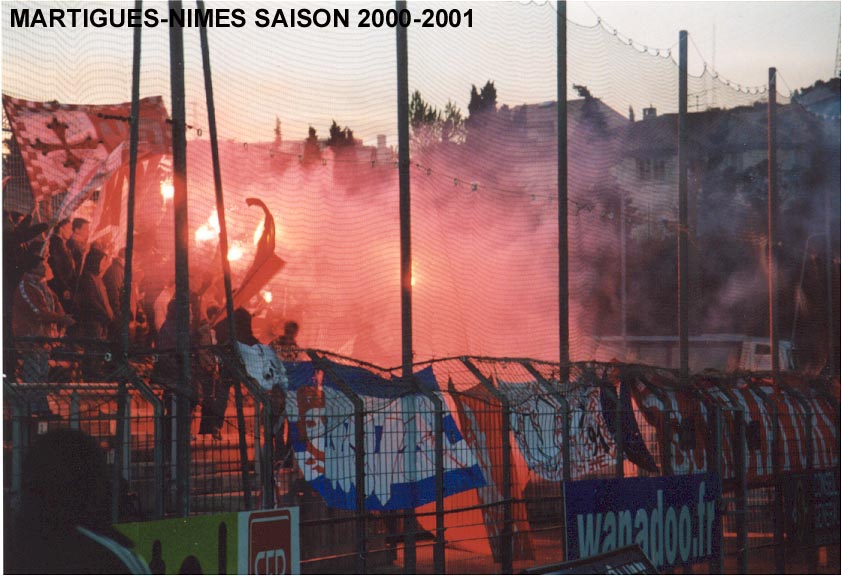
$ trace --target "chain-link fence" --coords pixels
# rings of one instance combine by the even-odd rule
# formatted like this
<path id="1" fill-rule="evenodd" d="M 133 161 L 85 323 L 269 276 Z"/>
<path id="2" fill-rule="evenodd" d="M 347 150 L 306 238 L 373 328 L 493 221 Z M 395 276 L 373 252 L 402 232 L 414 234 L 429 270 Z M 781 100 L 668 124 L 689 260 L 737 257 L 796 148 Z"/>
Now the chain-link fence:
<path id="1" fill-rule="evenodd" d="M 414 554 L 417 572 L 506 572 L 565 559 L 564 481 L 664 476 L 709 472 L 721 474 L 723 534 L 720 569 L 755 571 L 781 562 L 796 569 L 825 570 L 838 556 L 838 539 L 806 540 L 803 533 L 824 534 L 813 526 L 804 501 L 793 500 L 792 482 L 828 474 L 830 490 L 810 492 L 815 499 L 832 498 L 838 477 L 838 406 L 827 381 L 810 382 L 791 377 L 776 385 L 759 374 L 696 376 L 690 388 L 680 388 L 675 372 L 642 366 L 592 363 L 573 365 L 570 382 L 558 382 L 559 365 L 532 360 L 464 357 L 417 364 L 414 387 L 402 384 L 395 371 L 321 352 L 287 352 L 282 407 L 267 425 L 247 388 L 239 403 L 233 393 L 224 398 L 195 396 L 189 430 L 188 489 L 191 514 L 296 505 L 301 511 L 302 570 L 309 574 L 335 571 L 387 573 Z M 100 440 L 115 468 L 115 520 L 134 521 L 178 513 L 178 435 L 171 390 L 157 382 L 153 372 L 160 357 L 131 363 L 135 372 L 101 383 L 22 382 L 5 384 L 6 495 L 12 503 L 19 490 L 21 457 L 34 436 L 57 426 L 80 428 Z M 53 370 L 74 370 L 79 357 L 50 362 Z M 788 549 L 786 560 L 774 555 Z"/>
<path id="2" fill-rule="evenodd" d="M 795 562 L 810 569 L 838 561 L 838 536 L 816 542 L 806 494 L 838 495 L 839 240 L 839 77 L 802 87 L 788 85 L 784 68 L 756 87 L 725 79 L 705 59 L 692 37 L 686 99 L 681 103 L 680 49 L 642 45 L 601 19 L 588 26 L 567 19 L 566 3 L 410 3 L 407 9 L 431 25 L 407 29 L 408 57 L 396 58 L 392 8 L 377 4 L 307 10 L 308 17 L 347 17 L 354 26 L 257 25 L 303 13 L 299 5 L 145 2 L 147 13 L 183 20 L 183 55 L 171 46 L 168 25 L 115 25 L 125 7 L 99 6 L 113 19 L 102 26 L 23 26 L 39 13 L 91 15 L 94 4 L 8 2 L 3 6 L 4 230 L 4 487 L 14 508 L 24 451 L 36 434 L 57 426 L 79 427 L 100 440 L 115 468 L 114 518 L 121 521 L 291 505 L 301 508 L 302 568 L 307 572 L 389 572 L 402 565 L 419 572 L 510 572 L 565 557 L 564 482 L 594 479 L 671 476 L 713 471 L 721 474 L 725 569 L 742 572 Z M 838 22 L 838 5 L 814 3 L 796 10 Z M 690 330 L 687 342 L 678 342 L 679 284 Z M 200 27 L 190 23 L 209 14 L 244 25 Z M 674 372 L 684 351 L 693 377 L 681 386 Z M 167 65 L 171 54 L 185 66 L 183 90 Z M 679 194 L 683 165 L 688 173 L 686 219 Z M 412 383 L 395 367 L 400 357 L 416 371 Z M 767 375 L 778 339 L 780 374 Z M 399 127 L 410 130 L 410 143 L 398 151 Z M 393 90 L 406 71 L 407 102 Z M 775 117 L 778 143 L 770 147 L 768 128 Z M 771 181 L 777 180 L 777 204 L 769 202 Z"/>

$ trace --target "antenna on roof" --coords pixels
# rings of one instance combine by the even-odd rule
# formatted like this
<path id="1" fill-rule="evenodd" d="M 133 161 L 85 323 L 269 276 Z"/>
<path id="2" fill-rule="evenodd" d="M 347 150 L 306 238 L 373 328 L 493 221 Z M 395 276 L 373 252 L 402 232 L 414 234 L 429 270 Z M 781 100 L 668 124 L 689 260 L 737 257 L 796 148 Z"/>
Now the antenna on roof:
<path id="1" fill-rule="evenodd" d="M 717 73 L 716 62 L 716 28 L 714 20 L 712 31 L 712 69 L 713 73 Z M 712 79 L 711 86 L 711 107 L 715 108 L 717 104 L 716 99 L 716 91 L 718 82 Z"/>

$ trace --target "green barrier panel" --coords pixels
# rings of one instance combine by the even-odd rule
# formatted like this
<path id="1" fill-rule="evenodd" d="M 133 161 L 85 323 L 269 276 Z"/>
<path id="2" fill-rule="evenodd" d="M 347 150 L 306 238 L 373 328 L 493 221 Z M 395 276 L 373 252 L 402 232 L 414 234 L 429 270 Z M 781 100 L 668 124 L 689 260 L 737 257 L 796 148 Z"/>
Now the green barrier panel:
<path id="1" fill-rule="evenodd" d="M 119 530 L 134 542 L 134 551 L 147 562 L 153 574 L 197 574 L 201 573 L 238 574 L 299 574 L 300 570 L 298 508 L 281 509 L 209 515 L 116 525 Z"/>

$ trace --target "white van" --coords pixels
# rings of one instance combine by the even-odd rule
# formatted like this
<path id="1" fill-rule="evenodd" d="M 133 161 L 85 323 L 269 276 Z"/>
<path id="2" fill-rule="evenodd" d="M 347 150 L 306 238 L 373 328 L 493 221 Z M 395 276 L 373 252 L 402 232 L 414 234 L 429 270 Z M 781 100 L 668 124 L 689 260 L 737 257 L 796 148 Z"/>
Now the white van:
<path id="1" fill-rule="evenodd" d="M 689 337 L 689 367 L 691 372 L 700 372 L 707 369 L 723 371 L 771 371 L 770 343 L 768 338 L 731 334 L 713 334 Z M 678 336 L 603 336 L 596 337 L 593 359 L 604 362 L 617 361 L 649 365 L 677 369 L 680 361 Z M 794 370 L 791 341 L 779 340 L 779 365 L 781 370 Z"/>

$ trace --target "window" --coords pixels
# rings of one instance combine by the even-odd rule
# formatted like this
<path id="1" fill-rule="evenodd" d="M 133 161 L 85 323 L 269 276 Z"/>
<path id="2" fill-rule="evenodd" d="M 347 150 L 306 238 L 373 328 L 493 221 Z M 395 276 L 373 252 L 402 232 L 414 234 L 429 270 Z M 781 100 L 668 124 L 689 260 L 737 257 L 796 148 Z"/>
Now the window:
<path id="1" fill-rule="evenodd" d="M 654 180 L 661 181 L 665 180 L 665 160 L 654 160 L 653 163 L 653 176 Z"/>
<path id="2" fill-rule="evenodd" d="M 659 181 L 665 181 L 665 160 L 661 159 L 637 159 L 636 163 L 638 179 L 646 181 L 652 180 Z"/>

